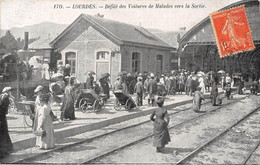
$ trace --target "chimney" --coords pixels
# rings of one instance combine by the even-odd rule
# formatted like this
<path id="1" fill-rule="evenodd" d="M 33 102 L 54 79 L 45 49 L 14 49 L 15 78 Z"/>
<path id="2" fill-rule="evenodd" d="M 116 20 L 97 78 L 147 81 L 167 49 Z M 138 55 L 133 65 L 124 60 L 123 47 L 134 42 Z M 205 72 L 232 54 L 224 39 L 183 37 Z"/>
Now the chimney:
<path id="1" fill-rule="evenodd" d="M 29 33 L 28 32 L 24 32 L 24 45 L 23 49 L 26 50 L 28 50 L 28 39 Z"/>

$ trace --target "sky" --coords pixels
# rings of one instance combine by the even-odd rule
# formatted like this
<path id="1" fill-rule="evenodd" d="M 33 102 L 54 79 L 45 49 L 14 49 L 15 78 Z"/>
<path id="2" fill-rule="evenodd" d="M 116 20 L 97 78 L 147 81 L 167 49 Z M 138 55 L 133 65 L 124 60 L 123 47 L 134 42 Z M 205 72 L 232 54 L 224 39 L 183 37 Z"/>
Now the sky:
<path id="1" fill-rule="evenodd" d="M 0 25 L 0 29 L 9 29 L 13 27 L 21 27 L 36 24 L 43 22 L 52 22 L 62 24 L 71 24 L 81 13 L 93 15 L 99 13 L 105 16 L 103 17 L 109 19 L 135 25 L 141 25 L 142 27 L 149 28 L 158 29 L 166 31 L 175 31 L 182 27 L 190 28 L 213 12 L 218 10 L 228 5 L 239 1 L 237 0 L 112 0 L 56 0 L 0 0 L 0 18 L 1 16 Z M 164 8 L 156 8 L 156 5 L 164 5 Z M 78 8 L 80 7 L 91 7 L 89 8 Z M 133 8 L 137 6 L 140 8 Z"/>

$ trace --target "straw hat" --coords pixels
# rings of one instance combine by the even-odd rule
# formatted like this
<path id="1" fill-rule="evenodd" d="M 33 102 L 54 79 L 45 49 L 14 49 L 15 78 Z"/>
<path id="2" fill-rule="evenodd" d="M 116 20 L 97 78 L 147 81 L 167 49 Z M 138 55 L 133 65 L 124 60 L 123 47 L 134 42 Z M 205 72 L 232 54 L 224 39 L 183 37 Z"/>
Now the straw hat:
<path id="1" fill-rule="evenodd" d="M 5 93 L 11 90 L 13 88 L 9 87 L 5 87 L 2 91 L 2 93 Z"/>

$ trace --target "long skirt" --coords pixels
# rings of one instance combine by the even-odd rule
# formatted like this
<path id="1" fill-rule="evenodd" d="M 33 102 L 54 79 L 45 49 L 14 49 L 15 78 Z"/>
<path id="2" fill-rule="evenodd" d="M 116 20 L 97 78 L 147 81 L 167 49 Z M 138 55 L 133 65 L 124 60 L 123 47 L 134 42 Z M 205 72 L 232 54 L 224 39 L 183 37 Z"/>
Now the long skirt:
<path id="1" fill-rule="evenodd" d="M 13 148 L 13 144 L 12 144 L 8 131 L 8 129 L 7 122 L 5 114 L 4 116 L 0 116 L 1 120 L 0 118 L 1 125 L 0 123 L 0 159 L 3 158 L 11 152 L 12 152 Z"/>
<path id="2" fill-rule="evenodd" d="M 61 111 L 61 119 L 62 119 L 66 118 L 65 119 L 69 118 L 70 120 L 74 120 L 75 118 L 75 112 L 74 101 L 71 99 L 64 99 L 62 104 Z"/>
<path id="3" fill-rule="evenodd" d="M 44 131 L 45 130 L 46 131 L 46 135 L 44 136 L 36 136 L 36 146 L 37 146 L 43 149 L 50 149 L 55 147 L 54 133 L 54 129 L 51 117 L 50 116 L 49 114 L 47 117 L 46 115 L 45 121 L 42 127 Z M 39 129 L 39 125 L 38 123 L 38 127 L 37 131 Z M 39 118 L 38 121 L 40 120 Z"/>
<path id="4" fill-rule="evenodd" d="M 195 111 L 199 111 L 201 107 L 201 98 L 199 97 L 195 97 L 193 100 L 192 110 L 193 109 Z"/>
<path id="5" fill-rule="evenodd" d="M 162 120 L 157 120 L 157 118 L 154 122 L 154 130 L 153 128 L 154 135 L 154 139 L 153 146 L 156 147 L 163 147 L 171 141 L 170 136 L 168 130 L 166 121 Z"/>

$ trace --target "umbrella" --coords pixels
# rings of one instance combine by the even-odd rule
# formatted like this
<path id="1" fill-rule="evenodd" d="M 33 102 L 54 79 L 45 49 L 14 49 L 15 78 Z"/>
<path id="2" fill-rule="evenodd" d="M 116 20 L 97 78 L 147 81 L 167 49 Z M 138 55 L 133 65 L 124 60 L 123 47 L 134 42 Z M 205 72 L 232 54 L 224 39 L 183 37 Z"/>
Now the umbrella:
<path id="1" fill-rule="evenodd" d="M 84 75 L 89 74 L 95 75 L 95 72 L 91 71 L 89 71 L 85 73 L 86 74 Z"/>
<path id="2" fill-rule="evenodd" d="M 17 54 L 8 53 L 4 55 L 0 58 L 2 59 L 0 60 L 7 61 L 11 59 L 15 59 L 17 56 Z"/>
<path id="3" fill-rule="evenodd" d="M 215 71 L 210 71 L 206 74 L 213 74 L 214 72 Z"/>
<path id="4" fill-rule="evenodd" d="M 63 77 L 63 74 L 59 73 L 56 73 L 52 75 L 51 79 L 55 79 L 61 77 Z"/>
<path id="5" fill-rule="evenodd" d="M 121 76 L 127 74 L 127 72 L 126 71 L 122 71 L 118 73 L 118 76 Z"/>
<path id="6" fill-rule="evenodd" d="M 42 66 L 41 62 L 39 62 L 43 59 L 42 58 L 41 56 L 34 56 L 30 58 L 28 62 L 30 64 L 28 65 L 33 65 L 34 67 L 32 68 L 41 68 Z"/>
<path id="7" fill-rule="evenodd" d="M 205 73 L 201 71 L 197 72 L 197 75 L 205 75 Z"/>
<path id="8" fill-rule="evenodd" d="M 224 74 L 226 72 L 224 70 L 220 70 L 216 73 L 219 73 Z"/>
<path id="9" fill-rule="evenodd" d="M 102 75 L 101 73 L 100 79 L 107 77 L 111 76 L 110 75 L 109 73 L 103 73 Z"/>

